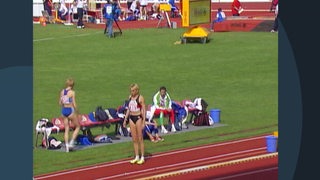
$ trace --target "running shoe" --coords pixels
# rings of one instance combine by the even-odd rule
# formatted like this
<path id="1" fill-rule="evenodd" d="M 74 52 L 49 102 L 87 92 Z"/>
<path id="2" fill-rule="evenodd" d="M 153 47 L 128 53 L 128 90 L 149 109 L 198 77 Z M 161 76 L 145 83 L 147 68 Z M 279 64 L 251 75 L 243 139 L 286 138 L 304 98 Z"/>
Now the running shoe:
<path id="1" fill-rule="evenodd" d="M 164 128 L 162 128 L 161 131 L 161 133 L 167 134 L 169 132 Z"/>
<path id="2" fill-rule="evenodd" d="M 175 126 L 173 125 L 172 124 L 171 132 L 176 132 Z"/>
<path id="3" fill-rule="evenodd" d="M 158 140 L 154 138 L 153 139 L 152 137 L 151 142 L 156 143 L 158 142 Z"/>
<path id="4" fill-rule="evenodd" d="M 164 141 L 164 138 L 159 137 L 155 140 L 160 141 Z"/>
<path id="5" fill-rule="evenodd" d="M 143 159 L 141 159 L 136 163 L 140 165 L 144 163 L 146 161 Z"/>
<path id="6" fill-rule="evenodd" d="M 132 164 L 134 164 L 138 162 L 140 160 L 138 159 L 134 159 L 129 162 Z"/>
<path id="7" fill-rule="evenodd" d="M 66 152 L 69 152 L 69 145 L 67 144 L 66 143 L 65 148 Z"/>
<path id="8" fill-rule="evenodd" d="M 74 140 L 71 140 L 68 145 L 69 148 L 74 148 L 75 144 Z"/>

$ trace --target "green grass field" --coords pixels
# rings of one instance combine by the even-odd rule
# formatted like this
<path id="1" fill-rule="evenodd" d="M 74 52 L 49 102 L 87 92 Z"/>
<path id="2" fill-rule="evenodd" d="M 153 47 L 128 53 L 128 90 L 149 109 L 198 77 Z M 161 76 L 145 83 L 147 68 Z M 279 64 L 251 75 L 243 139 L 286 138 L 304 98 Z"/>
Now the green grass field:
<path id="1" fill-rule="evenodd" d="M 265 32 L 226 32 L 214 33 L 210 35 L 210 42 L 206 44 L 196 43 L 191 43 L 184 45 L 174 45 L 174 41 L 178 41 L 186 29 L 143 29 L 123 30 L 123 35 L 114 39 L 105 38 L 102 30 L 92 29 L 78 29 L 67 26 L 50 24 L 45 27 L 34 25 L 33 36 L 33 128 L 40 117 L 52 118 L 60 116 L 60 108 L 58 104 L 59 92 L 64 86 L 65 79 L 70 76 L 74 78 L 76 82 L 75 88 L 78 107 L 81 113 L 88 113 L 95 110 L 97 105 L 101 105 L 106 108 L 115 108 L 122 104 L 129 94 L 129 84 L 138 83 L 147 104 L 151 103 L 153 95 L 161 85 L 166 86 L 173 100 L 193 99 L 195 97 L 203 97 L 209 104 L 208 109 L 217 108 L 221 110 L 221 123 L 227 124 L 227 126 L 167 136 L 164 142 L 153 144 L 147 141 L 145 143 L 147 154 L 167 151 L 187 147 L 224 141 L 228 140 L 273 132 L 278 129 L 278 36 L 273 33 Z M 33 152 L 33 165 L 34 175 L 110 161 L 133 156 L 133 148 L 131 143 L 120 143 L 107 146 L 87 149 L 70 153 L 65 153 L 35 148 Z M 113 128 L 108 129 L 94 128 L 93 133 L 100 134 L 105 133 L 109 134 L 113 132 Z M 55 135 L 59 140 L 63 140 L 63 133 Z M 34 143 L 36 138 L 34 133 Z"/>

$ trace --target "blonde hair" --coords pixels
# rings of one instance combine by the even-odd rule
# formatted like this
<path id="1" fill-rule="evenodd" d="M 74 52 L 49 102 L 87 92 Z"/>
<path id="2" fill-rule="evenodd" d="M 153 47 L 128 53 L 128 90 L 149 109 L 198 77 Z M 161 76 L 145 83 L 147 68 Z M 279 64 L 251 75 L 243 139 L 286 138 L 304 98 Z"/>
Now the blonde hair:
<path id="1" fill-rule="evenodd" d="M 74 80 L 72 79 L 74 78 L 67 78 L 65 82 L 65 86 L 67 87 L 71 87 L 72 90 L 75 84 Z"/>
<path id="2" fill-rule="evenodd" d="M 134 83 L 130 85 L 130 90 L 133 89 L 137 90 L 137 92 L 139 92 L 139 88 L 138 84 Z"/>

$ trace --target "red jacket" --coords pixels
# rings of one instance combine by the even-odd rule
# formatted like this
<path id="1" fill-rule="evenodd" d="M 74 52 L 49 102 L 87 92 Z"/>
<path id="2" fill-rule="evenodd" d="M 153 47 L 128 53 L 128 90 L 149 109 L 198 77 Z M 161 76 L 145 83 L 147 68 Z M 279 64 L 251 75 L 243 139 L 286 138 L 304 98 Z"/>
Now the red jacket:
<path id="1" fill-rule="evenodd" d="M 238 9 L 242 6 L 241 5 L 239 1 L 240 0 L 234 0 L 231 7 L 232 15 L 237 14 L 238 14 L 238 10 L 237 9 Z M 235 7 L 237 8 L 236 10 Z"/>

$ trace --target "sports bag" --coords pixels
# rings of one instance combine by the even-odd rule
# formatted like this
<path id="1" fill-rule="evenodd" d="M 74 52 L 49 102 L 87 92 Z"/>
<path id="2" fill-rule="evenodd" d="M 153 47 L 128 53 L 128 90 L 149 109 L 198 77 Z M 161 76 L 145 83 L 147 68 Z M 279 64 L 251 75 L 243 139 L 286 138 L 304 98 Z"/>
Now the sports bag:
<path id="1" fill-rule="evenodd" d="M 101 121 L 108 120 L 108 116 L 104 109 L 103 110 L 102 106 L 98 106 L 95 111 L 95 118 L 97 121 Z"/>
<path id="2" fill-rule="evenodd" d="M 193 120 L 193 125 L 196 126 L 210 126 L 209 120 L 209 116 L 208 112 L 202 112 L 202 113 L 195 117 L 194 122 Z"/>
<path id="3" fill-rule="evenodd" d="M 62 142 L 57 140 L 55 137 L 51 136 L 49 136 L 47 141 L 45 140 L 47 139 L 43 138 L 41 145 L 43 147 L 48 147 L 46 148 L 49 149 L 60 149 L 62 146 Z M 47 146 L 47 142 L 48 142 L 49 145 Z"/>
<path id="4" fill-rule="evenodd" d="M 120 125 L 119 123 L 118 133 L 121 137 L 122 136 L 128 137 L 129 136 L 129 132 L 127 128 L 122 126 L 122 122 Z"/>

